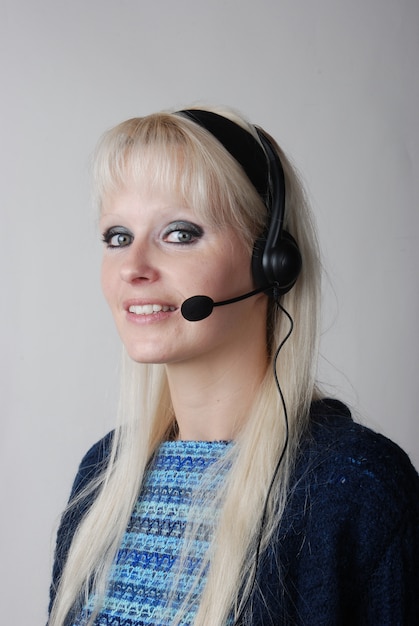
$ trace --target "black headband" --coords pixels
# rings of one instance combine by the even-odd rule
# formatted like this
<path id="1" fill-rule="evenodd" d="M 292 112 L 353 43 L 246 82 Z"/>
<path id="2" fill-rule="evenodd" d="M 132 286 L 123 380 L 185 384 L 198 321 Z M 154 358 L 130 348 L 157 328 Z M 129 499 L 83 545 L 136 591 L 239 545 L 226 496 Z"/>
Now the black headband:
<path id="1" fill-rule="evenodd" d="M 243 168 L 246 174 L 253 184 L 265 203 L 269 187 L 269 167 L 266 154 L 261 146 L 255 138 L 247 131 L 239 125 L 225 117 L 209 111 L 192 109 L 194 110 L 184 110 L 177 112 L 194 121 L 200 126 L 208 130 L 224 147 Z"/>

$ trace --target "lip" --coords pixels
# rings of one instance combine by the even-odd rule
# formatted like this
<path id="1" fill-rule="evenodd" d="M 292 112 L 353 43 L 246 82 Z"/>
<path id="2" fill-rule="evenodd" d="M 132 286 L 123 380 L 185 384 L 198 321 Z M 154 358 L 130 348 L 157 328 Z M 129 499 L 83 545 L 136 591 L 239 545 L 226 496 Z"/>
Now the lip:
<path id="1" fill-rule="evenodd" d="M 123 307 L 125 311 L 129 312 L 130 307 L 137 306 L 157 305 L 163 307 L 168 307 L 176 310 L 180 307 L 169 301 L 163 300 L 160 298 L 154 298 L 150 297 L 146 299 L 144 298 L 138 298 L 126 300 L 123 303 Z"/>

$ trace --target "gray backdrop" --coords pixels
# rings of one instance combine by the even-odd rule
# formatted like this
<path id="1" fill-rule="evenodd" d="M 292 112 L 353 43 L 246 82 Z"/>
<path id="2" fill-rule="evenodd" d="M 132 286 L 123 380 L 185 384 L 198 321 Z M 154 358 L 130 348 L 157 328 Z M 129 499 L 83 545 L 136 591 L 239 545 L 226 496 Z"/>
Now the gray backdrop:
<path id="1" fill-rule="evenodd" d="M 44 624 L 55 527 L 82 453 L 113 424 L 119 343 L 99 288 L 100 243 L 89 198 L 89 156 L 101 132 L 125 118 L 199 101 L 232 105 L 269 130 L 296 162 L 306 182 L 318 222 L 326 272 L 324 330 L 319 378 L 328 383 L 327 390 L 354 405 L 359 419 L 399 442 L 419 466 L 419 452 L 416 398 L 418 355 L 418 98 L 419 6 L 416 0 L 155 0 L 0 0 L 1 128 L 2 296 L 1 300 L 2 504 L 1 559 L 2 623 L 12 626 Z"/>

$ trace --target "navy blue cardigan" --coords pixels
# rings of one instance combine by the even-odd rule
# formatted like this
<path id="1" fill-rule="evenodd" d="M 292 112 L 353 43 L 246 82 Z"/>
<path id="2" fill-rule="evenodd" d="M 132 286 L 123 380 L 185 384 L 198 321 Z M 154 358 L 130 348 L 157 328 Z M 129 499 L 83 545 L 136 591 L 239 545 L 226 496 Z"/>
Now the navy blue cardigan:
<path id="1" fill-rule="evenodd" d="M 282 521 L 269 546 L 260 559 L 256 582 L 247 613 L 253 626 L 417 626 L 419 622 L 419 477 L 406 455 L 398 446 L 381 435 L 353 422 L 347 407 L 336 401 L 325 400 L 313 403 L 309 428 L 303 440 L 294 475 L 289 500 Z M 51 599 L 60 576 L 74 531 L 91 503 L 91 498 L 63 517 L 58 533 Z M 78 493 L 97 473 L 106 461 L 111 439 L 109 435 L 93 446 L 83 459 L 71 493 Z"/>

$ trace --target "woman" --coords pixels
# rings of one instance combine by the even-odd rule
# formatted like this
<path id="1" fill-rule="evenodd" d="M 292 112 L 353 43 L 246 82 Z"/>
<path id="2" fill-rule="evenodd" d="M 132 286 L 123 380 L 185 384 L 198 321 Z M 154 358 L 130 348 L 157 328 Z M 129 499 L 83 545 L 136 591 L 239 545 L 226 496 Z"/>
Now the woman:
<path id="1" fill-rule="evenodd" d="M 313 225 L 297 176 L 274 140 L 233 113 L 194 109 L 130 120 L 108 132 L 99 145 L 95 161 L 95 179 L 104 245 L 102 285 L 125 349 L 119 421 L 116 430 L 92 448 L 82 461 L 58 535 L 49 625 L 129 625 L 322 624 L 415 624 L 418 616 L 418 477 L 406 456 L 394 443 L 353 422 L 347 409 L 340 402 L 324 399 L 315 382 L 318 339 L 320 266 Z"/>

